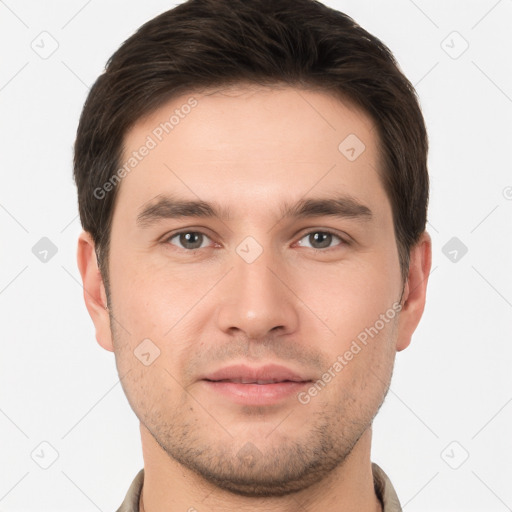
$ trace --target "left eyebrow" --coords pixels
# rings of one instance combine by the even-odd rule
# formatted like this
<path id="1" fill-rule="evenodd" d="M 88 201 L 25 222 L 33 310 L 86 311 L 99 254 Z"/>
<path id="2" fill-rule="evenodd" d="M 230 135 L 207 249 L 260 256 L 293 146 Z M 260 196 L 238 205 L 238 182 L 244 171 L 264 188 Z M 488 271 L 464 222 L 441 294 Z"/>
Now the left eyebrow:
<path id="1" fill-rule="evenodd" d="M 350 196 L 344 195 L 334 198 L 315 198 L 303 199 L 292 205 L 285 204 L 282 210 L 282 218 L 302 218 L 328 216 L 340 218 L 351 218 L 364 221 L 370 221 L 373 217 L 373 213 L 369 208 Z"/>

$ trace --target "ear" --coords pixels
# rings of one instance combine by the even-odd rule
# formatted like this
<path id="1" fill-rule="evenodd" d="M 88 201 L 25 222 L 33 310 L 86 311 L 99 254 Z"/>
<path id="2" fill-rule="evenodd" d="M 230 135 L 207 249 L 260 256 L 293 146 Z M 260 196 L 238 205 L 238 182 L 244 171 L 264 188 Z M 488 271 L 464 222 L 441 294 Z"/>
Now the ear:
<path id="1" fill-rule="evenodd" d="M 82 231 L 78 240 L 77 261 L 83 284 L 83 293 L 86 306 L 90 316 L 95 326 L 97 342 L 104 348 L 109 351 L 113 351 L 112 336 L 110 326 L 110 320 L 108 310 L 106 309 L 107 301 L 103 279 L 99 269 L 95 251 L 95 245 L 89 232 Z"/>
<path id="2" fill-rule="evenodd" d="M 408 275 L 404 290 L 402 301 L 402 308 L 399 319 L 399 328 L 396 347 L 397 352 L 403 350 L 410 344 L 413 333 L 417 327 L 422 316 L 424 310 L 426 299 L 426 290 L 431 267 L 432 251 L 430 235 L 425 231 L 421 236 L 418 242 L 410 249 L 410 259 Z"/>

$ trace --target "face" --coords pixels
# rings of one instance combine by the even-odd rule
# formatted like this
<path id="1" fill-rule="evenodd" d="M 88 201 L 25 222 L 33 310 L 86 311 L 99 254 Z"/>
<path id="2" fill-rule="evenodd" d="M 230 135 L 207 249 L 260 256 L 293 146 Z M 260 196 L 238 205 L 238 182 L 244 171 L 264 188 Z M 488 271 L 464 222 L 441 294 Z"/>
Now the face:
<path id="1" fill-rule="evenodd" d="M 114 350 L 123 388 L 148 437 L 172 458 L 216 485 L 233 492 L 249 496 L 283 495 L 311 485 L 342 464 L 368 428 L 385 396 L 390 381 L 395 353 L 406 346 L 411 331 L 407 308 L 399 303 L 403 290 L 391 206 L 381 183 L 377 133 L 371 120 L 358 109 L 318 91 L 240 87 L 176 98 L 139 122 L 126 134 L 123 164 L 135 157 L 120 184 L 113 216 L 109 260 L 109 313 L 95 319 L 100 344 Z"/>

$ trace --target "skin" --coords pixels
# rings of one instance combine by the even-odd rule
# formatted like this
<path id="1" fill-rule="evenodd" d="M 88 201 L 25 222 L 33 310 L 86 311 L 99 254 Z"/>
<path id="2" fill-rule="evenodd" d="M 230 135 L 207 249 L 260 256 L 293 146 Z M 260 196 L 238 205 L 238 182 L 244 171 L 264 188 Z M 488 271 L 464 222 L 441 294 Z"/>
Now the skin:
<path id="1" fill-rule="evenodd" d="M 78 264 L 83 279 L 85 302 L 95 325 L 97 342 L 114 353 L 124 391 L 140 422 L 145 474 L 143 494 L 145 512 L 196 510 L 204 511 L 255 510 L 282 512 L 337 510 L 377 511 L 381 508 L 374 492 L 370 460 L 371 424 L 388 390 L 396 352 L 406 348 L 422 315 L 431 260 L 431 241 L 426 231 L 411 251 L 407 282 L 401 280 L 391 206 L 380 180 L 378 142 L 372 120 L 356 107 L 320 92 L 239 85 L 231 88 L 193 95 L 198 104 L 121 182 L 113 216 L 109 262 L 109 300 L 95 259 L 93 238 L 84 231 L 78 241 Z M 364 329 L 373 325 L 401 299 L 401 310 L 305 405 L 293 395 L 273 405 L 243 406 L 211 391 L 200 379 L 204 374 L 237 361 L 256 366 L 268 363 L 283 364 L 317 381 Z M 139 213 L 166 193 L 180 198 L 213 202 L 230 209 L 230 218 L 167 218 L 142 226 L 137 223 Z M 329 217 L 283 218 L 280 205 L 306 198 L 332 197 L 344 194 L 372 210 L 371 219 Z M 149 134 L 192 95 L 175 98 L 133 126 L 125 138 L 125 159 L 143 144 Z M 355 134 L 365 145 L 364 153 L 351 162 L 337 148 L 349 134 Z M 161 353 L 148 367 L 133 355 L 141 341 L 149 338 Z M 253 237 L 263 252 L 250 264 L 235 251 L 247 236 Z M 171 236 L 179 231 L 204 233 L 193 251 L 183 238 Z M 322 245 L 308 235 L 327 230 L 336 234 Z"/>

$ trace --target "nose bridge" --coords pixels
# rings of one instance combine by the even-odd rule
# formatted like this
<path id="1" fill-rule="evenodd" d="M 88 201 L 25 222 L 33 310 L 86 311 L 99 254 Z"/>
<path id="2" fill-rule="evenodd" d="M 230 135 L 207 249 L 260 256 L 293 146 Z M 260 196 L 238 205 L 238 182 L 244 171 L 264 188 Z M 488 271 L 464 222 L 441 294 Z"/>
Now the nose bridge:
<path id="1" fill-rule="evenodd" d="M 228 281 L 228 289 L 224 291 L 220 300 L 218 320 L 220 328 L 226 331 L 236 329 L 244 331 L 245 335 L 250 338 L 258 338 L 263 337 L 271 330 L 279 327 L 285 331 L 295 330 L 297 323 L 297 313 L 292 294 L 278 277 L 283 266 L 273 253 L 270 247 L 264 247 L 252 237 L 247 237 L 236 248 L 233 258 L 233 270 Z"/>

